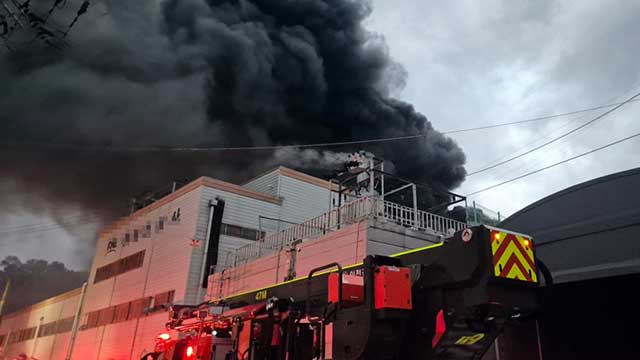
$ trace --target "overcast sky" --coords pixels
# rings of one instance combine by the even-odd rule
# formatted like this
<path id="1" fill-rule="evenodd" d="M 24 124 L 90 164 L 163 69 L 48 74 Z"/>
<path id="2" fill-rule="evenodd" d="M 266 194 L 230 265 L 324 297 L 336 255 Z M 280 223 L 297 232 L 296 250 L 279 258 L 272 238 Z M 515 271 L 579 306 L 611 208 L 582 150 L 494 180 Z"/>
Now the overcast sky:
<path id="1" fill-rule="evenodd" d="M 435 128 L 442 131 L 500 123 L 571 111 L 624 100 L 640 90 L 640 38 L 637 34 L 637 21 L 640 17 L 640 1 L 473 1 L 375 0 L 373 14 L 367 22 L 367 28 L 385 37 L 393 58 L 405 67 L 409 75 L 405 87 L 395 95 L 411 103 L 429 118 Z M 543 197 L 580 182 L 640 165 L 640 139 L 626 143 L 469 198 L 489 208 L 508 215 Z M 569 137 L 515 161 L 469 178 L 456 192 L 463 195 L 503 181 L 640 131 L 640 104 L 630 104 Z M 600 114 L 593 112 L 523 125 L 452 135 L 467 155 L 467 170 L 471 172 L 535 146 Z M 11 246 L 0 243 L 0 255 L 11 253 L 26 258 L 35 257 L 60 260 L 75 268 L 87 266 L 83 259 L 90 248 L 69 252 L 69 234 L 62 230 L 27 234 Z M 14 218 L 4 218 L 2 223 L 15 225 L 52 222 L 53 220 L 16 213 Z"/>
<path id="2" fill-rule="evenodd" d="M 521 120 L 538 116 L 566 112 L 624 100 L 640 91 L 640 40 L 636 27 L 640 12 L 640 1 L 464 1 L 376 0 L 373 15 L 368 22 L 369 28 L 385 36 L 392 56 L 406 68 L 409 74 L 406 88 L 397 96 L 412 103 L 431 120 L 435 128 L 441 131 Z M 508 215 L 543 197 L 580 182 L 640 165 L 640 139 L 626 143 L 469 198 Z M 497 168 L 470 177 L 456 192 L 464 195 L 542 167 L 640 131 L 640 104 L 631 104 L 554 144 Z M 467 171 L 472 172 L 536 146 L 573 128 L 605 111 L 594 112 L 529 124 L 462 134 L 452 135 L 463 148 L 468 158 Z"/>

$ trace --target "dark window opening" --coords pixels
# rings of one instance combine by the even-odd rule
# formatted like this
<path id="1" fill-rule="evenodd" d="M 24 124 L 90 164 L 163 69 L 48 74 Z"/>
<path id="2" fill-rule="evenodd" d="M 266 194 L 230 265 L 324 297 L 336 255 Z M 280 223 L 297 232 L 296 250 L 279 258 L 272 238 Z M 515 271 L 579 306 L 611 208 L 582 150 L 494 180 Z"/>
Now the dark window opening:
<path id="1" fill-rule="evenodd" d="M 120 259 L 116 261 L 103 266 L 97 269 L 95 274 L 94 283 L 100 282 L 116 276 L 142 267 L 144 260 L 145 252 L 144 250 L 126 257 Z"/>
<path id="2" fill-rule="evenodd" d="M 167 217 L 162 216 L 160 217 L 159 217 L 158 221 L 156 224 L 156 232 L 163 231 L 165 226 L 166 218 Z"/>
<path id="3" fill-rule="evenodd" d="M 265 236 L 265 232 L 261 232 L 255 229 L 248 228 L 235 225 L 227 224 L 222 224 L 221 231 L 221 235 L 231 236 L 255 241 L 260 239 Z"/>

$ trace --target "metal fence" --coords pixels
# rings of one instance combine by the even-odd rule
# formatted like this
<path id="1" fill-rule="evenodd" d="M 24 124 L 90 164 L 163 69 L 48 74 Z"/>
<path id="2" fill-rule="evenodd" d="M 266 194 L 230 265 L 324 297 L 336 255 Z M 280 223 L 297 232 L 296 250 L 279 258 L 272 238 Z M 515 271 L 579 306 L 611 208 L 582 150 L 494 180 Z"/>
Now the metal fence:
<path id="1" fill-rule="evenodd" d="M 416 211 L 412 208 L 387 201 L 378 200 L 378 203 L 382 205 L 382 213 L 378 212 L 378 216 L 401 225 L 414 228 L 421 231 L 429 231 L 439 235 L 447 236 L 456 231 L 464 229 L 467 225 L 462 222 L 435 214 L 420 210 Z"/>
<path id="2" fill-rule="evenodd" d="M 377 198 L 365 197 L 348 203 L 319 216 L 296 225 L 291 226 L 279 232 L 270 234 L 258 241 L 239 248 L 228 254 L 225 266 L 234 266 L 275 252 L 291 246 L 295 242 L 304 241 L 318 237 L 347 225 L 355 223 L 366 218 L 373 217 L 379 218 L 421 231 L 427 231 L 440 235 L 447 236 L 456 231 L 463 229 L 467 226 L 465 223 L 427 212 Z"/>
<path id="3" fill-rule="evenodd" d="M 473 201 L 472 205 L 466 208 L 467 219 L 467 223 L 468 223 L 474 226 L 479 225 L 485 225 L 496 226 L 503 220 L 500 212 L 495 211 L 481 205 Z"/>

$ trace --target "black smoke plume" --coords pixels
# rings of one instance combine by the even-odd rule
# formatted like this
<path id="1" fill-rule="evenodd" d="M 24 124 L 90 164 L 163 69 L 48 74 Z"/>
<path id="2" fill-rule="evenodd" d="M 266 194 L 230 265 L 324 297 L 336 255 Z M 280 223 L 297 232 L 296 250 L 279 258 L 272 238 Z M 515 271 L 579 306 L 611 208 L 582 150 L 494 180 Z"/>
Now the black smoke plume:
<path id="1" fill-rule="evenodd" d="M 30 36 L 29 29 L 17 30 L 3 38 L 7 46 L 0 59 L 0 182 L 13 184 L 1 188 L 5 212 L 19 207 L 61 216 L 68 205 L 111 214 L 125 212 L 129 196 L 164 185 L 172 180 L 207 175 L 236 181 L 274 164 L 272 154 L 264 151 L 220 153 L 200 152 L 143 151 L 143 147 L 237 146 L 308 143 L 426 134 L 422 139 L 337 148 L 331 151 L 351 151 L 363 148 L 393 163 L 398 175 L 430 183 L 434 189 L 454 189 L 464 178 L 464 154 L 453 141 L 434 130 L 425 116 L 415 111 L 411 105 L 392 98 L 392 93 L 403 86 L 406 74 L 402 67 L 391 60 L 383 38 L 364 29 L 362 23 L 372 10 L 369 2 L 353 0 L 237 0 L 93 1 L 64 39 L 62 33 L 81 5 L 80 1 L 68 0 L 62 8 L 56 8 L 44 25 L 53 35 L 46 39 Z M 31 1 L 31 11 L 45 15 L 51 4 Z M 21 201 L 20 193 L 36 194 L 40 201 Z M 130 146 L 137 151 L 123 151 Z"/>

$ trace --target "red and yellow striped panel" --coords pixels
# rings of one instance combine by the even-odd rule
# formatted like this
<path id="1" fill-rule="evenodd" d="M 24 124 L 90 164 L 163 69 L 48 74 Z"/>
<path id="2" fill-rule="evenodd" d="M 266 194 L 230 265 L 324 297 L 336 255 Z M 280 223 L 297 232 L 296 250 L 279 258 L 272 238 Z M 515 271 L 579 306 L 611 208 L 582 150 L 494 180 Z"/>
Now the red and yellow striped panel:
<path id="1" fill-rule="evenodd" d="M 494 272 L 495 276 L 505 278 L 518 280 L 537 283 L 537 278 L 533 246 L 531 239 L 524 236 L 497 230 L 491 230 L 491 245 L 493 258 Z"/>

